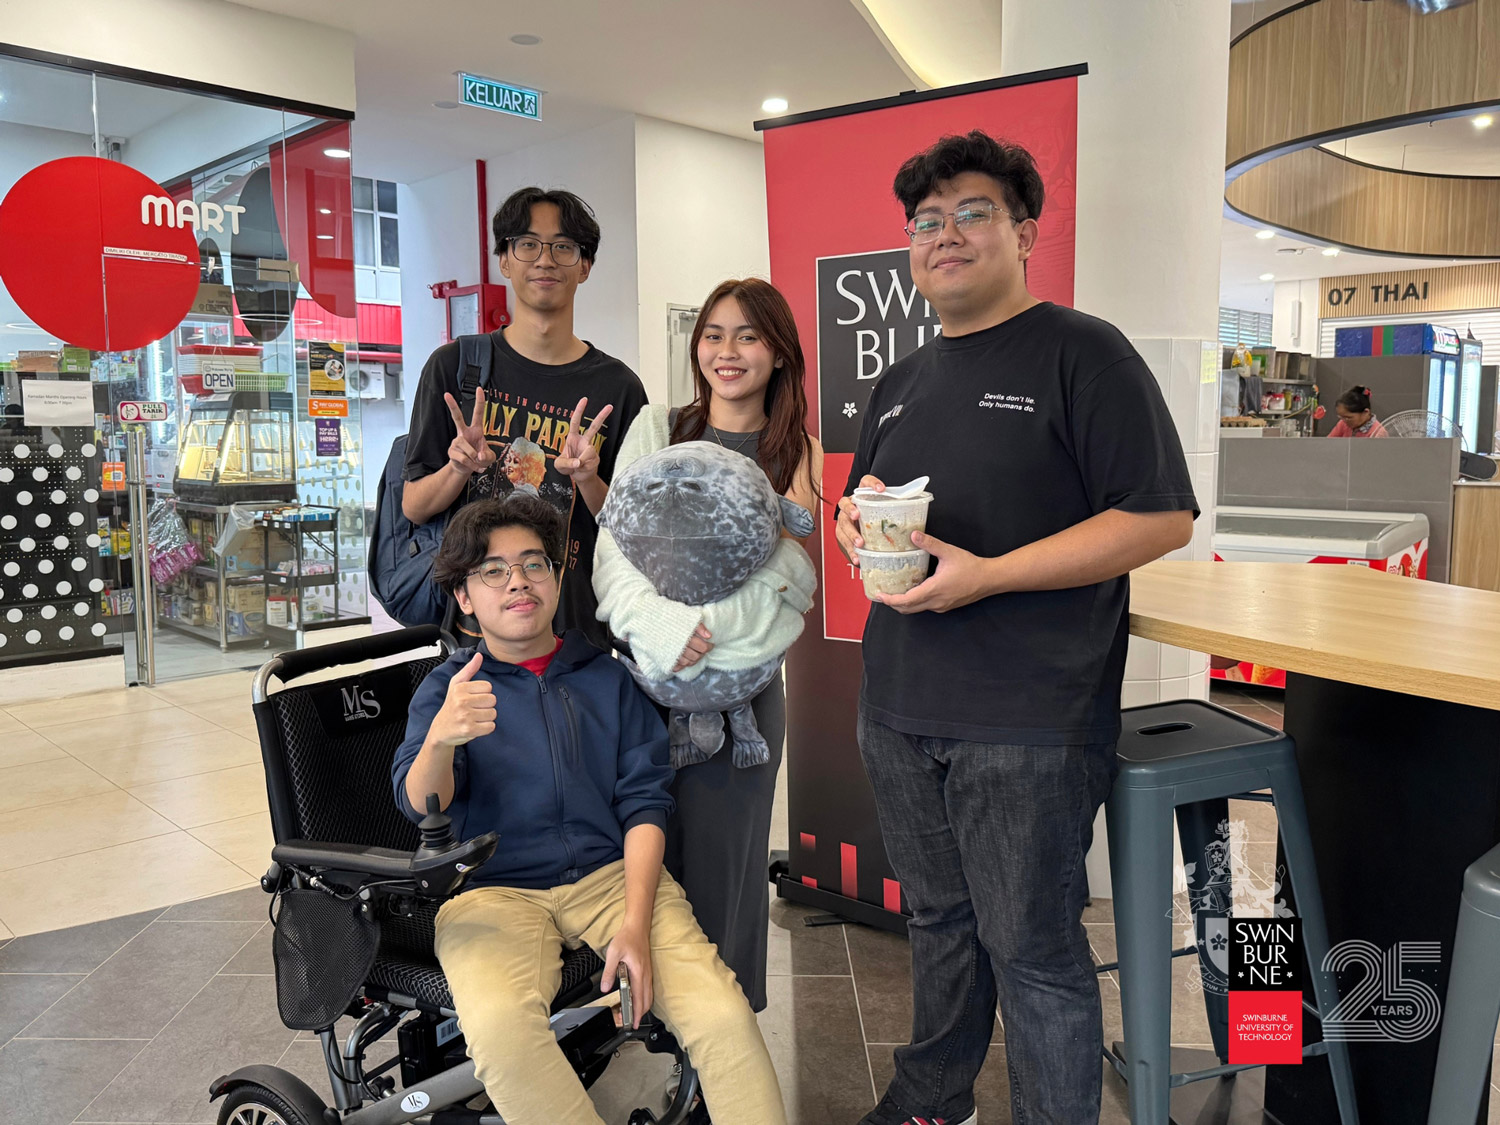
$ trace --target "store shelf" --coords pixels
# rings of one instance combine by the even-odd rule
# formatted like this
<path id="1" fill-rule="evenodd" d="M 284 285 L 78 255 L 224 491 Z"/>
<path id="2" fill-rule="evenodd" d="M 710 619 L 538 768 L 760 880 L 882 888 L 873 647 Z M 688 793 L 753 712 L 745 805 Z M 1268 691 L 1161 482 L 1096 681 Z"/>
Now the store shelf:
<path id="1" fill-rule="evenodd" d="M 230 585 L 259 585 L 264 581 L 259 574 L 242 574 L 238 572 L 226 572 L 222 579 Z M 195 565 L 190 568 L 191 573 L 211 579 L 218 580 L 219 574 L 216 568 L 200 565 Z"/>
<path id="2" fill-rule="evenodd" d="M 264 518 L 257 521 L 259 525 L 275 530 L 291 532 L 301 531 L 306 532 L 320 532 L 333 530 L 336 525 L 336 519 L 318 520 L 307 520 L 293 521 Z"/>
<path id="3" fill-rule="evenodd" d="M 217 626 L 199 626 L 174 618 L 157 616 L 157 625 L 166 627 L 178 632 L 210 641 L 216 645 L 220 643 L 220 636 Z M 247 636 L 238 636 L 230 635 L 227 639 L 227 644 L 231 647 L 253 644 L 266 644 L 266 638 L 258 633 Z"/>
<path id="4" fill-rule="evenodd" d="M 324 586 L 335 586 L 339 578 L 335 573 L 311 574 L 301 576 L 280 574 L 268 571 L 265 575 L 265 583 L 267 587 L 294 588 L 303 589 Z"/>
<path id="5" fill-rule="evenodd" d="M 1263 385 L 1267 383 L 1282 386 L 1312 386 L 1316 384 L 1310 380 L 1280 380 L 1276 379 L 1262 378 Z"/>

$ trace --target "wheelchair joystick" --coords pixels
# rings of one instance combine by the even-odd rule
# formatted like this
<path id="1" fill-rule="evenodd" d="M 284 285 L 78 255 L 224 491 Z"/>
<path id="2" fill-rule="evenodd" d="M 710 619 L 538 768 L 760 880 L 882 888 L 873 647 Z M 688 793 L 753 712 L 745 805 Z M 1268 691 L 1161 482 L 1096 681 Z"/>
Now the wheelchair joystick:
<path id="1" fill-rule="evenodd" d="M 426 859 L 456 847 L 457 842 L 453 834 L 451 818 L 441 811 L 440 800 L 437 794 L 429 794 L 426 798 L 426 815 L 418 825 L 421 836 L 421 846 L 417 849 L 414 859 Z"/>

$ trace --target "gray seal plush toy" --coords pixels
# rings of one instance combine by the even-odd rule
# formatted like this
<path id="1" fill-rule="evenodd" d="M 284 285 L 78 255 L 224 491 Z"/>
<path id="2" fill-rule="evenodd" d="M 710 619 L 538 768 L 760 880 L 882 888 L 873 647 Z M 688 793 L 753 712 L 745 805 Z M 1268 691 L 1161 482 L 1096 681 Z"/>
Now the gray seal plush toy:
<path id="1" fill-rule="evenodd" d="M 617 471 L 598 519 L 600 533 L 594 575 L 600 618 L 631 645 L 635 659 L 621 658 L 644 691 L 671 711 L 669 730 L 675 768 L 706 760 L 722 747 L 725 711 L 735 738 L 735 765 L 752 766 L 769 761 L 769 748 L 757 729 L 749 702 L 778 675 L 786 650 L 802 630 L 802 615 L 810 608 L 816 580 L 811 562 L 799 544 L 781 535 L 783 528 L 802 538 L 815 527 L 809 511 L 778 495 L 759 466 L 749 458 L 711 443 L 689 442 L 644 454 Z M 677 673 L 674 664 L 700 622 L 711 630 L 716 647 L 696 665 Z"/>

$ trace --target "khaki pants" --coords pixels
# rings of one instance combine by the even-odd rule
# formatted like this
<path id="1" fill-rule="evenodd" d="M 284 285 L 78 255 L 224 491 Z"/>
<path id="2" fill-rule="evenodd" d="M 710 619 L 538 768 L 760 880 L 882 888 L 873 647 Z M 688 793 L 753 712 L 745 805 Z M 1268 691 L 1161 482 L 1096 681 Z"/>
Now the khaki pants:
<path id="1" fill-rule="evenodd" d="M 623 859 L 571 885 L 542 890 L 490 887 L 473 889 L 445 903 L 437 915 L 435 944 L 478 1075 L 507 1125 L 605 1125 L 557 1044 L 548 1022 L 551 1001 L 561 985 L 562 947 L 585 943 L 602 955 L 625 919 Z M 663 871 L 656 896 L 651 937 L 655 1013 L 676 1035 L 700 1075 L 706 1104 L 716 1125 L 783 1125 L 786 1119 L 779 1086 L 755 1017 L 737 982 L 701 931 L 679 886 Z"/>

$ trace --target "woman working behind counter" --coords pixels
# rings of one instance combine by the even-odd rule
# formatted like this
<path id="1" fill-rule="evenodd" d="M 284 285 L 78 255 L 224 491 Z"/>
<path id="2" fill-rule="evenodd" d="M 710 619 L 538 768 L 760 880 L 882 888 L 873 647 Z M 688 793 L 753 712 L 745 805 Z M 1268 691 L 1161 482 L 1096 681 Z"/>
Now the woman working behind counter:
<path id="1" fill-rule="evenodd" d="M 1371 407 L 1372 391 L 1367 387 L 1355 387 L 1348 390 L 1337 400 L 1336 407 L 1339 421 L 1327 436 L 1335 438 L 1383 438 L 1389 436 L 1385 428 L 1373 414 Z"/>

